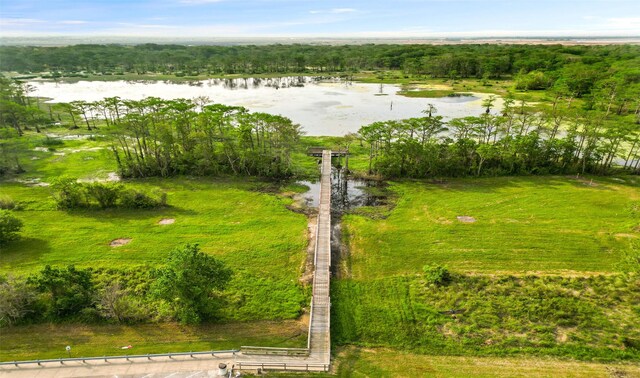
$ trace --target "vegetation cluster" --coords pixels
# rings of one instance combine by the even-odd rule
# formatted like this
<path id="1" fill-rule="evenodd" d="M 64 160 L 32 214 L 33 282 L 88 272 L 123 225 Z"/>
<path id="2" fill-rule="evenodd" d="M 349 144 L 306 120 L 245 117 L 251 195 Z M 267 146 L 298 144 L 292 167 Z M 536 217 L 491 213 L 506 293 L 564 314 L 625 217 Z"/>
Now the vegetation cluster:
<path id="1" fill-rule="evenodd" d="M 52 183 L 53 196 L 59 209 L 66 210 L 97 207 L 101 209 L 106 209 L 119 207 L 131 209 L 152 209 L 162 207 L 167 205 L 167 198 L 166 193 L 160 193 L 155 196 L 151 196 L 137 189 L 127 188 L 122 184 L 118 183 L 113 183 L 91 182 L 87 183 L 79 182 L 74 178 L 59 178 Z"/>
<path id="2" fill-rule="evenodd" d="M 85 76 L 89 74 L 112 75 L 159 73 L 185 76 L 235 74 L 253 75 L 260 74 L 323 73 L 401 70 L 406 74 L 424 75 L 432 77 L 494 79 L 519 75 L 520 86 L 529 89 L 547 88 L 560 76 L 572 78 L 570 86 L 579 95 L 586 95 L 597 80 L 606 76 L 610 67 L 614 69 L 637 66 L 638 46 L 630 45 L 605 46 L 479 45 L 380 45 L 373 44 L 340 46 L 282 45 L 252 46 L 193 46 L 145 44 L 132 46 L 95 44 L 55 47 L 2 46 L 0 52 L 4 58 L 0 64 L 0 71 L 17 71 L 29 77 L 35 73 L 48 72 L 49 77 L 56 78 L 63 76 Z"/>
<path id="3" fill-rule="evenodd" d="M 139 270 L 76 268 L 73 264 L 63 268 L 47 265 L 38 272 L 24 278 L 2 277 L 0 281 L 0 326 L 4 326 L 23 323 L 47 321 L 51 322 L 74 321 L 93 323 L 103 320 L 124 323 L 145 321 L 176 320 L 189 324 L 215 319 L 220 300 L 220 293 L 227 285 L 231 277 L 231 270 L 216 258 L 200 251 L 197 245 L 187 245 L 171 252 L 163 266 L 149 270 Z"/>
<path id="4" fill-rule="evenodd" d="M 636 300 L 640 293 L 637 275 L 622 275 L 585 277 L 486 275 L 454 274 L 451 283 L 444 285 L 429 285 L 429 275 L 399 276 L 366 281 L 356 280 L 341 280 L 333 284 L 332 335 L 336 343 L 370 347 L 383 346 L 434 354 L 498 355 L 503 356 L 522 354 L 562 355 L 584 360 L 638 360 L 640 356 L 640 334 L 636 324 L 640 309 Z"/>

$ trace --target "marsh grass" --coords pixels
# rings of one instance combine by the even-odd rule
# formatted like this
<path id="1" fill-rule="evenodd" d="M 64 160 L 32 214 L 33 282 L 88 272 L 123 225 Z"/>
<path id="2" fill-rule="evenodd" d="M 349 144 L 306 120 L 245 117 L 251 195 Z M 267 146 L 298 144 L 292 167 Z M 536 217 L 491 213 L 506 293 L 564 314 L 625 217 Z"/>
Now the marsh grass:
<path id="1" fill-rule="evenodd" d="M 508 355 L 552 355 L 584 360 L 627 360 L 640 361 L 640 351 L 634 342 L 640 341 L 640 326 L 637 302 L 640 292 L 639 277 L 618 275 L 567 278 L 556 276 L 457 276 L 449 285 L 430 285 L 422 274 L 370 280 L 342 280 L 333 284 L 332 295 L 332 339 L 338 344 L 353 344 L 363 346 L 387 346 L 429 354 L 510 356 Z"/>

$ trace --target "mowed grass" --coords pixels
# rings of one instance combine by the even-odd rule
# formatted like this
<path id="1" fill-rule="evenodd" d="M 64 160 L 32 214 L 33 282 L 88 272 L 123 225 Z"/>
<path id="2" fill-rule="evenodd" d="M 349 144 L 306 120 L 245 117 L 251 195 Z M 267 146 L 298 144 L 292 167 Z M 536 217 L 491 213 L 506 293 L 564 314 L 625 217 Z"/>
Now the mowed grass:
<path id="1" fill-rule="evenodd" d="M 168 198 L 169 207 L 152 210 L 130 210 L 126 209 L 57 211 L 51 188 L 45 185 L 60 177 L 75 177 L 83 180 L 104 179 L 117 170 L 106 141 L 102 136 L 51 143 L 42 135 L 28 132 L 19 142 L 19 160 L 27 172 L 0 180 L 0 197 L 13 199 L 20 209 L 13 212 L 24 224 L 20 240 L 4 245 L 0 251 L 0 274 L 19 276 L 34 274 L 46 265 L 59 266 L 73 265 L 82 268 L 133 270 L 150 269 L 162 265 L 171 250 L 187 243 L 198 243 L 203 251 L 224 261 L 234 273 L 223 299 L 224 304 L 218 313 L 220 323 L 191 326 L 163 323 L 126 325 L 106 324 L 40 324 L 9 327 L 1 329 L 0 360 L 13 360 L 64 357 L 64 345 L 72 345 L 74 356 L 85 356 L 229 349 L 247 345 L 298 347 L 306 345 L 306 325 L 300 316 L 308 303 L 309 289 L 299 282 L 306 256 L 307 234 L 307 217 L 288 209 L 292 199 L 278 194 L 278 186 L 253 179 L 179 177 L 167 179 L 126 180 L 121 184 L 148 192 L 165 192 Z M 117 239 L 131 239 L 129 244 L 111 248 L 110 243 Z M 59 129 L 55 138 L 64 138 L 69 132 Z M 174 219 L 174 224 L 160 225 L 161 219 Z M 133 350 L 121 351 L 119 346 L 134 345 Z"/>
<path id="2" fill-rule="evenodd" d="M 623 182 L 598 178 L 594 180 L 560 176 L 556 177 L 512 177 L 469 179 L 451 179 L 443 183 L 417 182 L 395 182 L 391 187 L 397 197 L 397 205 L 386 219 L 373 219 L 359 215 L 349 215 L 342 219 L 349 239 L 351 276 L 355 279 L 365 279 L 420 272 L 424 265 L 441 264 L 460 272 L 522 273 L 527 272 L 561 273 L 565 272 L 612 272 L 626 251 L 630 250 L 640 236 L 638 208 L 640 193 L 637 179 L 629 177 Z M 475 223 L 460 223 L 458 216 L 474 217 Z"/>
<path id="3" fill-rule="evenodd" d="M 0 255 L 0 271 L 17 275 L 30 274 L 47 265 L 65 266 L 71 264 L 85 268 L 122 268 L 143 265 L 152 267 L 162 264 L 171 250 L 187 243 L 198 243 L 203 251 L 222 259 L 235 273 L 230 289 L 236 297 L 242 297 L 245 305 L 227 314 L 230 318 L 243 320 L 256 319 L 293 318 L 298 315 L 306 294 L 298 282 L 305 256 L 306 236 L 306 218 L 287 209 L 288 199 L 255 191 L 256 183 L 207 179 L 184 178 L 141 180 L 129 184 L 149 191 L 158 190 L 167 192 L 169 207 L 157 210 L 101 210 L 57 211 L 48 187 L 28 187 L 18 183 L 3 183 L 2 192 L 20 203 L 23 209 L 14 214 L 24 222 L 23 238 L 4 247 Z M 115 239 L 131 239 L 130 244 L 114 247 L 109 245 Z M 160 225 L 159 221 L 166 218 L 175 220 L 174 224 Z"/>
<path id="4" fill-rule="evenodd" d="M 20 141 L 20 160 L 27 172 L 0 181 L 0 196 L 11 198 L 21 209 L 13 212 L 24 224 L 21 239 L 2 247 L 0 254 L 0 273 L 22 276 L 35 273 L 46 265 L 63 266 L 72 264 L 82 268 L 112 268 L 123 269 L 144 266 L 150 268 L 161 265 L 171 250 L 189 243 L 198 243 L 204 252 L 220 258 L 235 272 L 228 289 L 228 301 L 233 305 L 222 310 L 223 320 L 293 319 L 299 316 L 308 296 L 307 290 L 298 282 L 306 255 L 307 235 L 307 220 L 305 215 L 292 212 L 287 208 L 293 200 L 276 194 L 278 189 L 254 179 L 180 177 L 165 179 L 127 180 L 124 185 L 148 192 L 165 192 L 168 198 L 169 207 L 152 210 L 130 210 L 126 209 L 57 211 L 50 186 L 40 186 L 63 176 L 78 178 L 82 180 L 104 179 L 117 168 L 108 148 L 108 141 L 99 136 L 88 139 L 58 141 L 67 136 L 68 131 L 58 130 L 56 143 L 47 143 L 47 137 L 34 133 L 26 134 Z M 132 239 L 128 244 L 116 248 L 109 245 L 115 239 Z M 174 224 L 160 225 L 161 219 L 174 219 Z M 263 187 L 269 187 L 268 193 L 261 191 Z"/>
<path id="5" fill-rule="evenodd" d="M 337 377 L 383 377 L 406 378 L 433 377 L 535 377 L 596 378 L 601 377 L 640 377 L 640 366 L 627 364 L 606 364 L 566 361 L 549 358 L 504 358 L 482 357 L 428 356 L 388 349 L 347 348 L 338 355 Z"/>
<path id="6" fill-rule="evenodd" d="M 197 351 L 238 349 L 242 345 L 264 345 L 284 347 L 302 347 L 306 345 L 307 326 L 303 321 L 290 320 L 286 321 L 262 321 L 245 323 L 213 324 L 191 326 L 169 323 L 126 325 L 105 324 L 101 325 L 88 325 L 44 324 L 2 329 L 2 343 L 0 343 L 0 360 L 5 361 L 56 358 L 67 357 L 65 346 L 72 346 L 72 357 L 109 356 L 186 351 Z M 133 348 L 124 350 L 120 347 L 129 345 Z"/>

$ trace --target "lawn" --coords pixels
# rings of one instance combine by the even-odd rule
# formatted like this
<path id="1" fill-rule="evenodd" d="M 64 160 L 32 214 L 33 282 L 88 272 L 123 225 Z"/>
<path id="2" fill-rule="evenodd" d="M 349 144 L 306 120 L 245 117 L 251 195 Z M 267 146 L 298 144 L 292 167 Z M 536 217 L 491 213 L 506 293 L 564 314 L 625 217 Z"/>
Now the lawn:
<path id="1" fill-rule="evenodd" d="M 240 322 L 228 324 L 214 324 L 191 326 L 169 323 L 126 325 L 117 325 L 45 324 L 8 328 L 1 331 L 3 341 L 0 345 L 0 360 L 5 361 L 56 358 L 66 357 L 65 345 L 72 346 L 72 357 L 103 356 L 162 353 L 181 351 L 198 351 L 238 349 L 243 345 L 264 345 L 282 347 L 302 347 L 306 346 L 307 326 L 303 321 L 290 320 L 286 321 L 261 321 L 245 323 Z M 132 345 L 131 349 L 122 350 L 121 346 Z"/>
<path id="2" fill-rule="evenodd" d="M 19 207 L 13 212 L 24 224 L 20 239 L 3 246 L 0 252 L 0 274 L 22 276 L 33 274 L 47 265 L 65 266 L 70 264 L 100 272 L 113 268 L 126 272 L 152 269 L 162 264 L 171 250 L 187 243 L 198 243 L 203 251 L 224 261 L 235 272 L 223 298 L 225 305 L 219 312 L 221 325 L 205 325 L 202 330 L 162 324 L 123 326 L 101 324 L 87 325 L 42 325 L 10 327 L 2 330 L 3 359 L 58 357 L 54 339 L 63 339 L 75 345 L 84 344 L 87 349 L 80 349 L 85 355 L 111 353 L 109 349 L 127 339 L 138 344 L 144 353 L 204 349 L 224 349 L 247 344 L 298 346 L 306 343 L 306 333 L 293 336 L 289 331 L 308 304 L 309 290 L 300 281 L 306 257 L 307 235 L 307 216 L 290 210 L 293 200 L 281 193 L 297 188 L 266 183 L 255 179 L 178 177 L 167 179 L 125 180 L 122 184 L 148 192 L 165 192 L 168 198 L 168 207 L 151 210 L 132 210 L 126 209 L 61 211 L 57 209 L 48 183 L 58 177 L 69 176 L 86 180 L 107 178 L 116 168 L 107 149 L 107 142 L 98 138 L 64 141 L 47 147 L 46 137 L 33 133 L 21 140 L 21 161 L 26 173 L 0 181 L 0 197 L 12 199 Z M 157 344 L 144 334 L 162 329 L 163 341 Z M 128 244 L 116 247 L 110 245 L 115 239 L 131 239 Z M 164 219 L 174 220 L 173 224 L 159 224 Z M 262 327 L 270 328 L 273 332 L 261 334 Z M 216 334 L 209 334 L 206 327 L 214 327 Z M 83 329 L 77 335 L 73 331 L 69 336 L 69 329 Z"/>
<path id="3" fill-rule="evenodd" d="M 445 182 L 396 182 L 390 187 L 397 197 L 396 206 L 385 219 L 374 219 L 360 215 L 347 215 L 343 220 L 349 240 L 351 276 L 357 280 L 420 272 L 425 264 L 440 264 L 461 272 L 521 273 L 528 272 L 560 273 L 573 272 L 614 272 L 622 256 L 629 251 L 640 236 L 638 232 L 640 191 L 637 179 L 627 178 L 625 182 L 597 178 L 592 182 L 588 179 L 558 176 L 554 177 L 511 177 L 468 179 L 452 179 Z M 459 216 L 471 217 L 476 222 L 468 223 L 457 220 Z"/>

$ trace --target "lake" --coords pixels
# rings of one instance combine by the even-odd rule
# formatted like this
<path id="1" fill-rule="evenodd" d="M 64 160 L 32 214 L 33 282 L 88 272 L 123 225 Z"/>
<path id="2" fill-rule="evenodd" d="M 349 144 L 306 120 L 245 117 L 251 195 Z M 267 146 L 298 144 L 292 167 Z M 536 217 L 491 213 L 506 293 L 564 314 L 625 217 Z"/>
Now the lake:
<path id="1" fill-rule="evenodd" d="M 480 114 L 482 101 L 488 94 L 475 93 L 471 96 L 432 98 L 410 98 L 396 94 L 402 89 L 398 85 L 353 83 L 334 79 L 319 80 L 311 77 L 286 77 L 266 79 L 212 79 L 196 82 L 182 83 L 159 81 L 82 81 L 75 83 L 60 83 L 44 81 L 32 81 L 28 83 L 35 89 L 30 95 L 51 98 L 51 102 L 68 102 L 77 100 L 97 101 L 107 97 L 118 96 L 123 99 L 139 100 L 148 97 L 157 97 L 165 99 L 208 97 L 212 102 L 245 107 L 252 111 L 282 115 L 301 125 L 307 136 L 340 136 L 350 132 L 357 132 L 360 127 L 378 121 L 393 120 L 425 116 L 421 113 L 429 102 L 434 104 L 445 119 Z M 498 102 L 496 109 L 501 108 Z"/>

